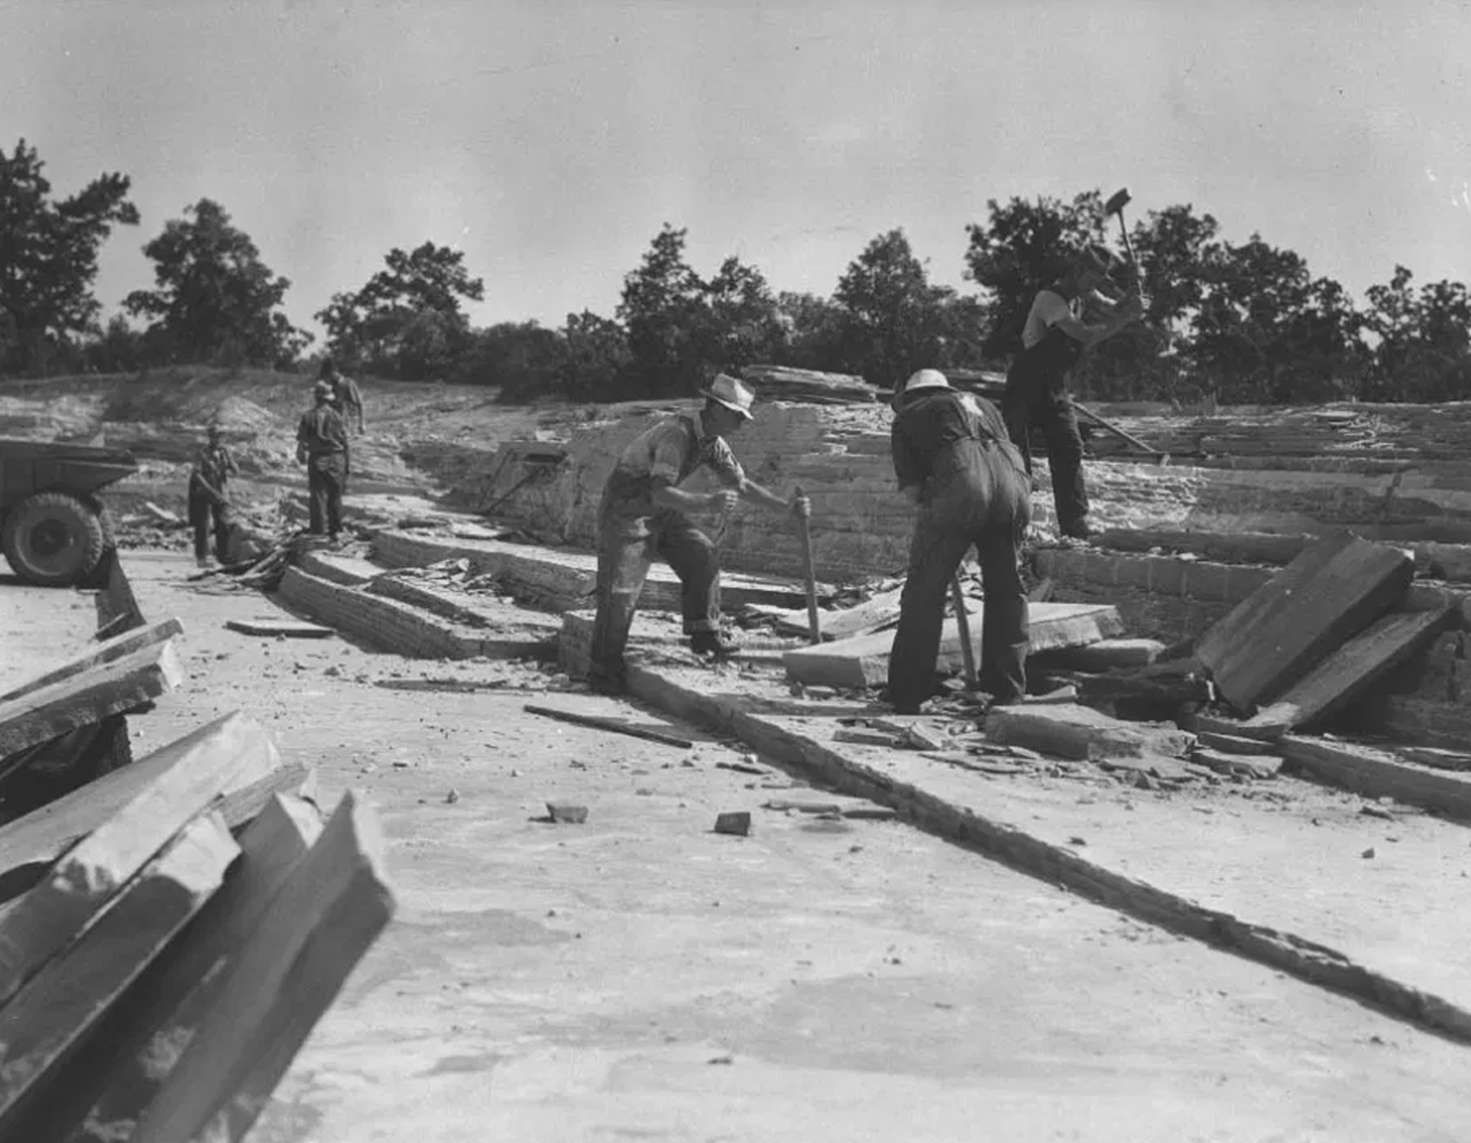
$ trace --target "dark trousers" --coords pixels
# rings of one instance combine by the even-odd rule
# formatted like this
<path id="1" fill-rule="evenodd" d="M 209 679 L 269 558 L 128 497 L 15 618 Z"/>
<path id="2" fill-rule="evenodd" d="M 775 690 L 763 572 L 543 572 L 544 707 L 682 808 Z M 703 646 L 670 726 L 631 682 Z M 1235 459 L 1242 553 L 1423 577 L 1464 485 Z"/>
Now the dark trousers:
<path id="1" fill-rule="evenodd" d="M 1027 369 L 1020 358 L 1009 372 L 1001 410 L 1011 438 L 1022 454 L 1028 475 L 1032 470 L 1028 433 L 1034 425 L 1041 428 L 1047 448 L 1058 526 L 1064 534 L 1074 530 L 1084 523 L 1090 508 L 1083 473 L 1084 447 L 1075 411 L 1068 398 L 1064 375 L 1049 376 L 1046 372 Z"/>
<path id="2" fill-rule="evenodd" d="M 616 510 L 605 509 L 601 515 L 596 594 L 597 608 L 591 655 L 591 672 L 594 677 L 622 683 L 625 651 L 640 592 L 655 557 L 662 559 L 677 574 L 682 586 L 682 613 L 685 633 L 716 632 L 720 629 L 719 566 L 715 548 L 709 537 L 683 514 L 660 510 L 650 517 L 621 518 Z"/>
<path id="3" fill-rule="evenodd" d="M 215 555 L 221 562 L 225 562 L 228 537 L 228 526 L 224 516 L 223 505 L 217 502 L 213 496 L 201 489 L 191 486 L 189 491 L 188 502 L 189 519 L 193 529 L 195 557 L 203 560 L 210 552 L 209 535 L 213 533 Z"/>
<path id="4" fill-rule="evenodd" d="M 347 475 L 346 458 L 341 454 L 331 454 L 311 458 L 308 469 L 309 515 L 310 532 L 319 535 L 326 533 L 335 539 L 342 527 L 342 501 Z"/>
<path id="5" fill-rule="evenodd" d="M 891 652 L 888 682 L 889 700 L 897 705 L 918 704 L 935 693 L 936 669 L 950 584 L 968 550 L 977 547 L 985 589 L 978 685 L 1000 702 L 1015 700 L 1025 692 L 1025 662 L 1029 639 L 1027 602 L 1019 568 L 1021 542 L 1030 519 L 1029 487 L 1020 455 L 1009 443 L 962 441 L 940 459 L 926 484 L 911 544 L 907 579 L 901 597 L 901 615 Z"/>

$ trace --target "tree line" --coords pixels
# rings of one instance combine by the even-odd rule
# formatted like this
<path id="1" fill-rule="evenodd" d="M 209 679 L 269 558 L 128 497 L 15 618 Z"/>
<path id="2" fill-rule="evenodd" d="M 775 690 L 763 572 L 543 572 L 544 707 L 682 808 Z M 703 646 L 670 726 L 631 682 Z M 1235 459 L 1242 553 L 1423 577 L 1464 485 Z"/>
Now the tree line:
<path id="1" fill-rule="evenodd" d="M 1036 290 L 1050 283 L 1080 246 L 1112 239 L 1099 191 L 1071 198 L 989 200 L 984 221 L 965 228 L 964 276 L 974 293 L 935 284 L 901 228 L 871 238 L 826 295 L 774 290 L 758 267 L 729 256 L 707 277 L 688 263 L 686 230 L 665 223 L 625 279 L 613 315 L 582 311 L 554 329 L 529 320 L 472 327 L 463 303 L 483 300 L 485 283 L 465 266 L 464 252 L 431 243 L 387 252 L 383 267 L 356 290 L 336 293 L 314 317 L 326 332 L 324 350 L 350 371 L 403 380 L 437 380 L 496 386 L 508 402 L 547 396 L 603 401 L 686 394 L 715 371 L 759 362 L 859 375 L 885 387 L 919 367 L 1005 369 Z M 1471 298 L 1460 282 L 1418 283 L 1403 265 L 1357 303 L 1337 281 L 1313 275 L 1302 257 L 1255 234 L 1242 244 L 1223 239 L 1217 219 L 1186 204 L 1148 212 L 1130 227 L 1146 296 L 1145 320 L 1087 354 L 1077 374 L 1083 395 L 1109 400 L 1215 399 L 1223 403 L 1301 403 L 1340 399 L 1431 402 L 1471 398 Z M 140 225 L 127 175 L 106 173 L 69 198 L 55 198 L 36 150 L 20 140 L 11 156 L 0 149 L 0 375 L 135 371 L 176 362 L 304 368 L 316 339 L 288 321 L 281 307 L 291 282 L 270 269 L 221 204 L 206 198 L 190 206 L 142 248 L 153 265 L 154 287 L 132 291 L 105 325 L 92 290 L 100 249 L 118 227 Z"/>

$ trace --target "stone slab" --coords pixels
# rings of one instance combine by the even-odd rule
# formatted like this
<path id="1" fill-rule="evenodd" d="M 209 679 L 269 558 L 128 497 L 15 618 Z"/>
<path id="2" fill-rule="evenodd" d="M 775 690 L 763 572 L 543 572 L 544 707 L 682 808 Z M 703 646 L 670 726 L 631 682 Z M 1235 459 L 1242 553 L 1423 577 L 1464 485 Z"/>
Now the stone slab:
<path id="1" fill-rule="evenodd" d="M 876 800 L 922 828 L 980 851 L 1018 870 L 1192 939 L 1234 952 L 1317 985 L 1351 996 L 1460 1042 L 1471 1043 L 1471 989 L 1466 982 L 1459 901 L 1414 889 L 1415 913 L 1390 917 L 1355 890 L 1363 868 L 1358 837 L 1303 821 L 1288 829 L 1276 807 L 1243 803 L 1235 814 L 1182 815 L 1173 800 L 1132 799 L 1129 814 L 1078 796 L 1076 786 L 1052 790 L 985 777 L 914 752 L 834 745 L 835 719 L 812 718 L 777 700 L 778 688 L 710 688 L 696 672 L 635 668 L 629 673 L 632 693 L 670 713 L 739 737 L 763 756 L 800 768 L 836 791 Z M 1460 827 L 1428 819 L 1395 825 L 1403 846 L 1422 852 L 1421 866 L 1441 861 L 1450 886 L 1465 852 Z M 1393 879 L 1397 869 L 1388 865 L 1378 875 Z"/>
<path id="2" fill-rule="evenodd" d="M 824 685 L 850 689 L 881 685 L 887 678 L 889 657 L 894 637 L 890 631 L 791 650 L 783 656 L 789 678 L 810 685 Z M 1123 624 L 1116 609 L 1106 604 L 1044 603 L 1029 605 L 1031 649 L 1037 651 L 1084 645 L 1122 634 Z M 953 673 L 962 670 L 960 632 L 953 617 L 944 626 L 936 668 Z M 972 613 L 969 623 L 975 656 L 980 659 L 983 616 L 980 609 Z"/>
<path id="3" fill-rule="evenodd" d="M 448 559 L 466 559 L 473 574 L 492 575 L 504 581 L 510 593 L 558 612 L 590 604 L 596 583 L 597 556 L 591 552 L 490 540 L 448 539 L 387 529 L 374 536 L 375 557 L 390 567 L 420 566 Z M 785 607 L 805 606 L 805 588 L 798 580 L 784 580 L 725 572 L 721 578 L 722 602 L 733 607 L 749 602 Z M 641 608 L 680 611 L 682 587 L 675 573 L 660 562 L 651 566 L 640 600 Z M 834 591 L 830 584 L 818 584 L 819 599 L 830 598 Z"/>

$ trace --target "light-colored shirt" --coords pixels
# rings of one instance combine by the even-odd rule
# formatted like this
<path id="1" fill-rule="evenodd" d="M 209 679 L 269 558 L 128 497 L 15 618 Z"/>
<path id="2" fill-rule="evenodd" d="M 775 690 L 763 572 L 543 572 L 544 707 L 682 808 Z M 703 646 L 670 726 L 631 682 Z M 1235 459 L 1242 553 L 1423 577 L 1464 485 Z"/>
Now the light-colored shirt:
<path id="1" fill-rule="evenodd" d="M 650 517 L 659 510 L 652 500 L 656 489 L 662 486 L 677 486 L 702 467 L 708 467 L 723 486 L 738 489 L 745 479 L 743 470 L 723 437 L 706 432 L 700 412 L 665 419 L 638 436 L 622 450 L 609 478 L 604 497 L 603 511 L 624 522 Z"/>
<path id="2" fill-rule="evenodd" d="M 743 470 L 726 441 L 722 437 L 705 432 L 700 412 L 664 420 L 636 438 L 621 452 L 617 467 L 625 476 L 647 477 L 652 481 L 677 486 L 701 467 L 708 467 L 720 482 L 730 487 L 738 487 L 744 478 Z"/>
<path id="3" fill-rule="evenodd" d="M 1022 334 L 1022 345 L 1027 350 L 1038 344 L 1054 324 L 1069 317 L 1079 318 L 1081 308 L 1078 301 L 1069 302 L 1059 294 L 1051 290 L 1041 290 L 1036 296 L 1027 317 Z"/>

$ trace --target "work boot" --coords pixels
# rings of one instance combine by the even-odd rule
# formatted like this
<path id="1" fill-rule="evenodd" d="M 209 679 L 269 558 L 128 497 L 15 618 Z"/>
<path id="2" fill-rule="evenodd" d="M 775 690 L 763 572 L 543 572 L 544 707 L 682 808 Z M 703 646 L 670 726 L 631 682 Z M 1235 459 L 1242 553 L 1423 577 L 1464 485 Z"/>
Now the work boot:
<path id="1" fill-rule="evenodd" d="M 203 569 L 210 568 L 211 562 L 208 556 L 196 556 L 196 564 L 198 568 Z"/>
<path id="2" fill-rule="evenodd" d="M 738 653 L 739 647 L 735 640 L 725 632 L 701 631 L 690 634 L 690 648 L 696 655 L 723 658 Z"/>
<path id="3" fill-rule="evenodd" d="M 593 693 L 614 696 L 626 694 L 626 668 L 622 666 L 612 667 L 594 663 L 590 668 L 586 677 L 587 686 Z"/>

